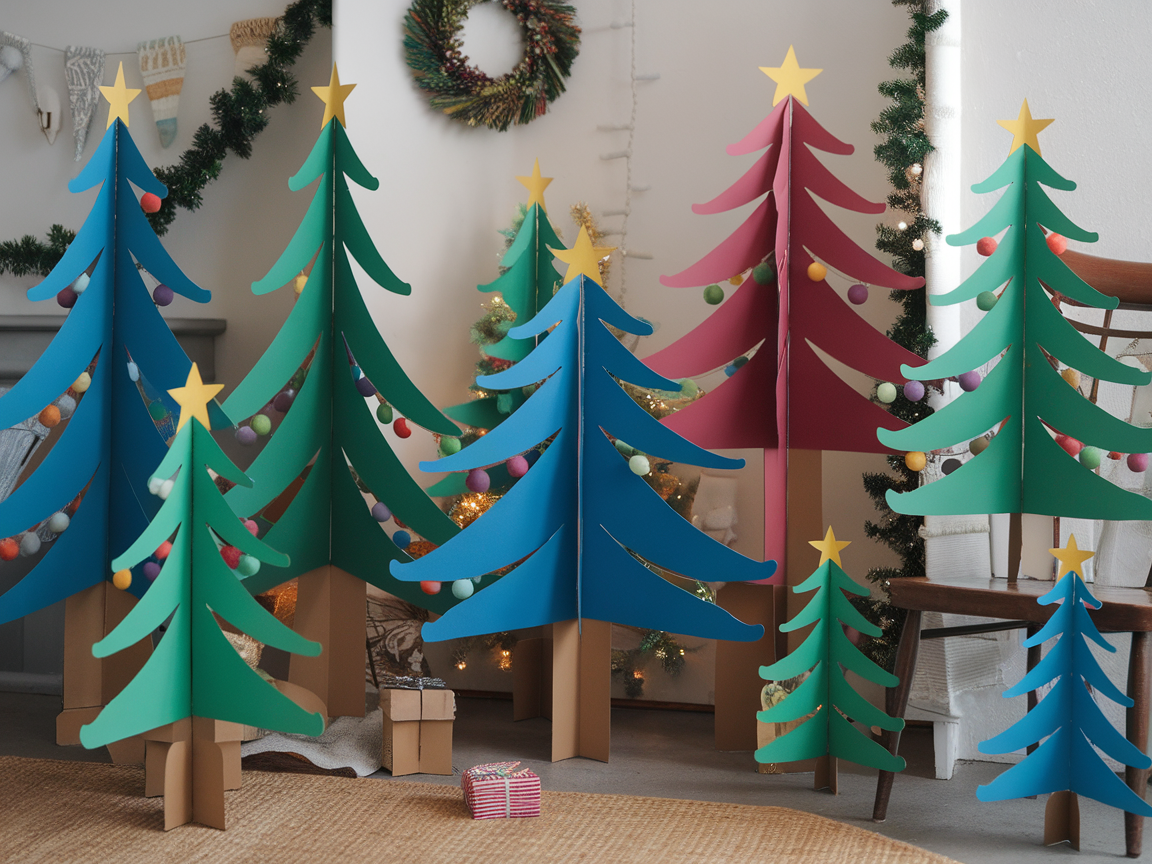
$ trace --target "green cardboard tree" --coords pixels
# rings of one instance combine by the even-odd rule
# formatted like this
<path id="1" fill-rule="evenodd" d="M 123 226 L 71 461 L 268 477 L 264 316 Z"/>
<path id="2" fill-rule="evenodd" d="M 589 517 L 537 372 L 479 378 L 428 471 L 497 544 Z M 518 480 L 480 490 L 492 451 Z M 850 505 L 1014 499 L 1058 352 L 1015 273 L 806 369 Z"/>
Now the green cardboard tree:
<path id="1" fill-rule="evenodd" d="M 195 717 L 318 736 L 324 729 L 324 716 L 306 710 L 265 680 L 241 658 L 222 631 L 219 618 L 262 643 L 290 652 L 317 655 L 321 647 L 284 626 L 249 595 L 220 553 L 219 540 L 267 564 L 287 566 L 289 559 L 252 535 L 229 508 L 208 469 L 238 485 L 250 486 L 252 482 L 227 459 L 209 434 L 207 405 L 223 385 L 204 385 L 194 363 L 185 386 L 168 391 L 182 409 L 176 437 L 154 475 L 153 486 L 165 501 L 156 516 L 132 545 L 112 562 L 116 587 L 126 589 L 132 577 L 129 569 L 158 551 L 175 535 L 156 580 L 124 620 L 92 648 L 94 656 L 107 657 L 129 647 L 167 623 L 157 647 L 142 669 L 79 735 L 83 746 L 93 748 Z M 196 778 L 196 773 L 214 760 L 197 759 L 193 751 L 187 777 L 187 798 L 201 783 L 219 786 L 224 778 Z M 190 731 L 171 730 L 168 738 L 188 740 Z"/>
<path id="2" fill-rule="evenodd" d="M 849 639 L 842 624 L 869 636 L 879 636 L 882 630 L 866 620 L 851 604 L 845 594 L 867 595 L 868 589 L 856 584 L 841 568 L 839 551 L 851 541 L 837 541 L 831 526 L 823 540 L 809 542 L 821 552 L 820 566 L 809 578 L 792 589 L 796 594 L 815 592 L 803 609 L 779 629 L 786 633 L 816 624 L 800 646 L 778 662 L 760 669 L 762 679 L 778 682 L 806 676 L 800 685 L 778 704 L 756 714 L 761 722 L 784 723 L 807 718 L 797 727 L 755 751 L 756 760 L 763 763 L 797 761 L 815 758 L 823 760 L 816 776 L 817 789 L 830 784 L 835 789 L 835 759 L 842 759 L 887 771 L 901 771 L 906 761 L 892 754 L 853 725 L 853 721 L 895 732 L 903 729 L 904 720 L 890 717 L 855 691 L 844 676 L 848 670 L 869 681 L 889 688 L 897 685 L 898 679 L 869 660 Z"/>
<path id="3" fill-rule="evenodd" d="M 328 657 L 294 664 L 291 680 L 321 695 L 332 714 L 363 714 L 364 634 L 365 599 L 363 581 L 439 614 L 456 602 L 448 591 L 433 596 L 388 575 L 388 561 L 411 559 L 379 526 L 393 516 L 434 544 L 443 544 L 460 530 L 423 491 L 400 462 L 364 399 L 380 394 L 376 417 L 406 438 L 408 421 L 446 436 L 460 433 L 410 381 L 375 328 L 350 266 L 350 253 L 376 284 L 395 294 L 408 295 L 412 288 L 394 275 L 373 243 L 355 207 L 348 180 L 372 191 L 380 187 L 353 150 L 344 126 L 344 102 L 354 85 L 341 85 L 334 66 L 330 86 L 312 88 L 326 105 L 320 136 L 301 170 L 288 183 L 296 192 L 320 179 L 312 203 L 285 252 L 252 291 L 262 295 L 294 282 L 301 288 L 294 308 L 267 351 L 224 404 L 229 416 L 253 418 L 239 433 L 251 440 L 271 426 L 267 416 L 282 408 L 283 418 L 248 470 L 256 485 L 229 491 L 228 502 L 239 515 L 257 515 L 270 508 L 276 520 L 264 539 L 291 555 L 292 564 L 281 571 L 262 571 L 244 580 L 250 593 L 259 593 L 300 575 L 296 627 L 324 643 Z M 345 635 L 345 647 L 333 650 L 330 640 Z M 364 502 L 363 488 L 377 499 L 372 509 Z M 331 672 L 342 684 L 327 683 Z M 405 416 L 393 420 L 393 407 Z M 333 674 L 329 661 L 343 670 Z"/>
<path id="4" fill-rule="evenodd" d="M 1148 453 L 1152 448 L 1152 430 L 1131 426 L 1090 402 L 1064 380 L 1056 367 L 1058 363 L 1103 380 L 1138 386 L 1152 381 L 1150 374 L 1130 367 L 1100 351 L 1059 313 L 1052 300 L 1059 295 L 1087 308 L 1113 309 L 1119 300 L 1101 294 L 1076 276 L 1059 257 L 1064 237 L 1093 243 L 1098 236 L 1075 225 L 1053 204 L 1044 187 L 1070 192 L 1076 185 L 1056 173 L 1041 156 L 1036 134 L 1053 121 L 1032 119 L 1026 100 L 1016 121 L 1000 121 L 1015 136 L 1009 157 L 989 178 L 972 189 L 979 193 L 1005 189 L 999 201 L 969 230 L 946 238 L 950 245 L 976 244 L 989 258 L 953 292 L 929 297 L 934 305 L 951 305 L 972 300 L 987 313 L 959 343 L 924 366 L 901 368 L 906 377 L 927 380 L 958 376 L 966 393 L 931 416 L 902 431 L 879 430 L 879 441 L 893 448 L 924 452 L 975 439 L 974 458 L 944 478 L 908 493 L 886 495 L 894 512 L 912 514 L 1026 513 L 1096 519 L 1152 519 L 1152 500 L 1124 490 L 1094 473 L 1101 452 Z M 983 381 L 975 370 L 998 357 L 998 362 Z M 991 238 L 1006 231 L 998 244 Z"/>

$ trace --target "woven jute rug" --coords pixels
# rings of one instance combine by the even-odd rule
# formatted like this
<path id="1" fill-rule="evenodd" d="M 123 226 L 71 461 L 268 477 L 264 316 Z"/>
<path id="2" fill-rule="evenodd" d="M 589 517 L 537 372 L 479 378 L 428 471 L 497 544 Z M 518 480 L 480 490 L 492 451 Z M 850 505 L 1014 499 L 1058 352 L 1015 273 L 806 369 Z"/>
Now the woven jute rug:
<path id="1" fill-rule="evenodd" d="M 189 824 L 164 833 L 161 799 L 143 799 L 144 775 L 141 767 L 0 757 L 0 860 L 27 862 L 99 862 L 163 864 L 182 862 L 394 862 L 526 864 L 570 864 L 574 862 L 658 862 L 662 864 L 719 864 L 761 862 L 871 864 L 956 864 L 949 859 L 852 826 L 789 809 L 599 794 L 544 792 L 538 819 L 471 820 L 458 787 L 383 780 L 353 779 L 246 771 L 241 789 L 228 794 L 226 832 Z"/>

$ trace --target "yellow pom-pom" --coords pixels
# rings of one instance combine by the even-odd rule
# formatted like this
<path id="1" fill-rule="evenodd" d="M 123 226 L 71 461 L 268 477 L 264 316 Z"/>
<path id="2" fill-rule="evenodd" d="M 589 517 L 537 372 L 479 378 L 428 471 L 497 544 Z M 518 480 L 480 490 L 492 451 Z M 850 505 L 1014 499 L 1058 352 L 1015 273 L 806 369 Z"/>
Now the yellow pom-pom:
<path id="1" fill-rule="evenodd" d="M 827 276 L 827 268 L 823 265 L 817 262 L 813 262 L 808 266 L 807 271 L 808 278 L 812 281 L 817 282 L 821 281 Z"/>
<path id="2" fill-rule="evenodd" d="M 1061 376 L 1071 387 L 1078 389 L 1081 382 L 1081 376 L 1078 370 L 1071 368 L 1067 368 L 1061 371 Z"/>
<path id="3" fill-rule="evenodd" d="M 735 286 L 738 286 L 742 284 L 744 280 L 744 276 L 741 274 L 737 274 L 729 278 L 729 283 Z"/>
<path id="4" fill-rule="evenodd" d="M 906 466 L 909 470 L 918 472 L 923 470 L 926 465 L 926 456 L 924 452 L 916 451 L 906 453 L 905 462 Z"/>
<path id="5" fill-rule="evenodd" d="M 78 394 L 82 394 L 88 390 L 91 384 L 91 377 L 88 372 L 82 372 L 72 385 L 72 389 Z"/>
<path id="6" fill-rule="evenodd" d="M 296 295 L 300 295 L 304 289 L 308 279 L 308 276 L 303 273 L 301 273 L 294 278 L 294 290 Z"/>
<path id="7" fill-rule="evenodd" d="M 130 587 L 132 580 L 132 572 L 128 569 L 122 569 L 115 573 L 112 580 L 115 587 L 121 590 L 126 590 Z"/>

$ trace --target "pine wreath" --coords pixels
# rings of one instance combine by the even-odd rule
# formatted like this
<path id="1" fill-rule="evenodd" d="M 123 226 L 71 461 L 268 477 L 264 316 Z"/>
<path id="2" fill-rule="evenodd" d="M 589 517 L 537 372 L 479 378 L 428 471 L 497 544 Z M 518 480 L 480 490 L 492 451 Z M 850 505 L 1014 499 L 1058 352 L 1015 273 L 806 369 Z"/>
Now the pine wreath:
<path id="1" fill-rule="evenodd" d="M 512 123 L 523 125 L 547 113 L 548 105 L 562 94 L 580 43 L 580 28 L 574 24 L 574 7 L 550 0 L 501 0 L 501 5 L 514 14 L 523 31 L 526 51 L 512 72 L 494 80 L 468 62 L 469 58 L 462 54 L 462 26 L 471 8 L 484 0 L 415 0 L 405 16 L 405 57 L 418 86 L 429 94 L 429 105 L 470 126 L 482 125 L 505 132 Z"/>

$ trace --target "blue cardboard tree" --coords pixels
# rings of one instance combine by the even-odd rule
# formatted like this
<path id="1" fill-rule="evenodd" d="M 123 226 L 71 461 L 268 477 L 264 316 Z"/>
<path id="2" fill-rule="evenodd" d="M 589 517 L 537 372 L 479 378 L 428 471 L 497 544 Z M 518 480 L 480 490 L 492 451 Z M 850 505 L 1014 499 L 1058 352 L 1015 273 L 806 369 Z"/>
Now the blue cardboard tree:
<path id="1" fill-rule="evenodd" d="M 318 736 L 324 730 L 324 717 L 306 710 L 265 680 L 240 657 L 223 633 L 216 616 L 259 641 L 286 651 L 316 655 L 321 647 L 293 632 L 261 607 L 243 587 L 220 553 L 220 541 L 271 565 L 286 566 L 289 558 L 267 546 L 238 521 L 207 469 L 239 485 L 250 486 L 252 482 L 229 461 L 209 434 L 207 404 L 224 385 L 204 385 L 194 363 L 185 386 L 170 392 L 182 407 L 176 437 L 154 474 L 158 482 L 176 476 L 163 490 L 163 506 L 133 544 L 112 562 L 117 581 L 128 578 L 128 568 L 147 559 L 175 534 L 159 575 L 140 603 L 91 651 L 99 658 L 119 653 L 167 623 L 158 646 L 141 670 L 80 734 L 81 743 L 90 749 L 195 717 Z M 193 792 L 211 784 L 211 779 L 194 776 L 213 760 L 196 759 L 193 751 L 188 781 L 194 815 L 198 810 Z M 191 747 L 216 745 L 217 741 L 192 740 Z M 166 811 L 180 804 L 166 799 Z"/>
<path id="2" fill-rule="evenodd" d="M 1095 693 L 1129 708 L 1134 702 L 1108 679 L 1090 650 L 1090 642 L 1111 653 L 1117 650 L 1102 637 L 1087 610 L 1101 607 L 1083 582 L 1081 566 L 1095 553 L 1079 550 L 1073 535 L 1067 548 L 1049 550 L 1060 562 L 1063 575 L 1053 588 L 1037 600 L 1042 605 L 1060 604 L 1041 630 L 1023 642 L 1026 648 L 1060 637 L 1039 663 L 1003 695 L 1010 699 L 1051 683 L 1051 689 L 1032 710 L 1010 728 L 979 745 L 981 753 L 1006 754 L 1040 742 L 1039 747 L 988 784 L 978 787 L 977 796 L 981 801 L 995 801 L 1069 791 L 1142 816 L 1152 816 L 1152 807 L 1122 782 L 1096 751 L 1142 771 L 1152 767 L 1152 760 L 1111 725 L 1096 702 Z M 1078 849 L 1078 827 L 1070 821 L 1066 798 L 1054 796 L 1046 815 L 1046 843 L 1070 838 Z"/>
<path id="3" fill-rule="evenodd" d="M 172 261 L 147 221 L 131 185 L 160 198 L 167 192 L 144 162 L 127 129 L 127 103 L 137 91 L 125 88 L 122 67 L 113 86 L 101 88 L 110 102 L 107 132 L 87 165 L 68 187 L 74 194 L 101 186 L 88 218 L 58 264 L 44 280 L 27 292 L 32 301 L 58 297 L 72 308 L 46 352 L 0 401 L 0 428 L 12 427 L 34 416 L 51 425 L 63 424 L 62 432 L 44 460 L 9 497 L 0 502 L 0 538 L 19 539 L 26 554 L 38 551 L 37 530 L 60 534 L 30 573 L 0 597 L 0 623 L 14 620 L 105 581 L 110 560 L 126 548 L 155 512 L 155 504 L 141 493 L 167 448 L 160 430 L 174 406 L 163 391 L 183 384 L 191 364 L 150 297 L 137 264 L 174 292 L 197 302 L 207 302 L 211 295 L 191 282 Z M 73 412 L 65 418 L 53 404 L 66 392 L 76 402 Z M 148 585 L 138 571 L 130 590 L 139 596 Z"/>
<path id="4" fill-rule="evenodd" d="M 673 461 L 713 468 L 738 468 L 743 461 L 717 456 L 687 442 L 652 418 L 619 387 L 618 380 L 656 389 L 677 390 L 679 385 L 652 372 L 623 347 L 607 325 L 632 333 L 649 334 L 650 326 L 624 312 L 599 285 L 596 261 L 606 250 L 594 250 L 583 228 L 574 250 L 557 256 L 572 259 L 564 286 L 534 318 L 508 332 L 516 340 L 548 332 L 533 352 L 509 370 L 482 379 L 495 388 L 539 386 L 521 408 L 507 421 L 458 454 L 420 465 L 425 470 L 464 470 L 491 466 L 535 450 L 535 463 L 509 492 L 456 539 L 409 564 L 392 564 L 393 574 L 406 581 L 455 579 L 453 590 L 468 593 L 464 582 L 527 558 L 510 572 L 424 628 L 425 638 L 434 641 L 585 618 L 715 638 L 749 641 L 759 638 L 763 629 L 742 624 L 720 608 L 661 578 L 642 562 L 646 560 L 693 578 L 740 581 L 769 579 L 776 570 L 775 562 L 756 562 L 722 546 L 684 521 L 637 474 L 646 461 L 642 454 L 624 460 L 612 439 Z"/>
<path id="5" fill-rule="evenodd" d="M 803 609 L 779 629 L 786 633 L 816 624 L 800 646 L 781 660 L 760 669 L 760 677 L 774 682 L 806 676 L 796 689 L 777 704 L 756 714 L 761 722 L 784 723 L 806 718 L 799 726 L 756 750 L 755 759 L 763 763 L 800 761 L 813 758 L 828 759 L 817 772 L 817 789 L 827 785 L 835 789 L 835 759 L 839 758 L 887 771 L 903 771 L 905 759 L 895 756 L 852 724 L 851 720 L 897 732 L 904 727 L 903 719 L 890 717 L 858 694 L 846 680 L 845 671 L 851 671 L 865 679 L 885 687 L 897 686 L 899 680 L 869 659 L 847 638 L 843 624 L 875 638 L 882 630 L 868 621 L 850 603 L 845 592 L 866 597 L 869 590 L 853 581 L 841 568 L 839 551 L 851 541 L 837 541 L 830 526 L 823 541 L 808 541 L 821 552 L 819 567 L 809 578 L 792 589 L 796 594 L 815 592 Z"/>
<path id="6" fill-rule="evenodd" d="M 411 559 L 379 526 L 393 516 L 437 545 L 456 535 L 460 529 L 420 488 L 398 459 L 376 421 L 392 422 L 396 435 L 408 436 L 407 421 L 448 436 L 460 431 L 425 398 L 401 368 L 372 321 L 349 261 L 352 256 L 380 288 L 405 296 L 412 288 L 397 278 L 376 248 L 354 204 L 348 181 L 372 191 L 380 186 L 354 152 L 345 128 L 344 101 L 355 85 L 341 84 L 334 65 L 329 86 L 312 88 L 326 105 L 320 134 L 303 167 L 288 183 L 296 192 L 319 180 L 310 208 L 284 253 L 252 290 L 261 296 L 295 282 L 300 289 L 293 311 L 263 356 L 223 405 L 230 416 L 252 419 L 237 432 L 251 441 L 271 428 L 268 414 L 284 413 L 270 440 L 248 469 L 255 485 L 231 489 L 226 499 L 236 512 L 250 517 L 276 511 L 264 540 L 292 557 L 286 569 L 262 570 L 244 581 L 250 593 L 260 593 L 294 577 L 317 574 L 299 589 L 297 626 L 319 638 L 328 649 L 317 663 L 302 662 L 311 672 L 293 672 L 292 680 L 319 693 L 332 715 L 363 714 L 364 635 L 355 629 L 364 627 L 364 585 L 347 585 L 349 575 L 434 612 L 443 612 L 456 601 L 447 591 L 433 596 L 388 575 L 388 561 Z M 339 685 L 329 682 L 327 663 L 340 663 Z M 312 622 L 308 605 L 327 607 L 331 611 Z M 330 640 L 346 635 L 346 649 L 334 650 Z M 375 419 L 364 399 L 378 396 Z M 361 489 L 376 497 L 374 508 L 367 507 Z M 405 416 L 393 420 L 393 405 Z"/>

